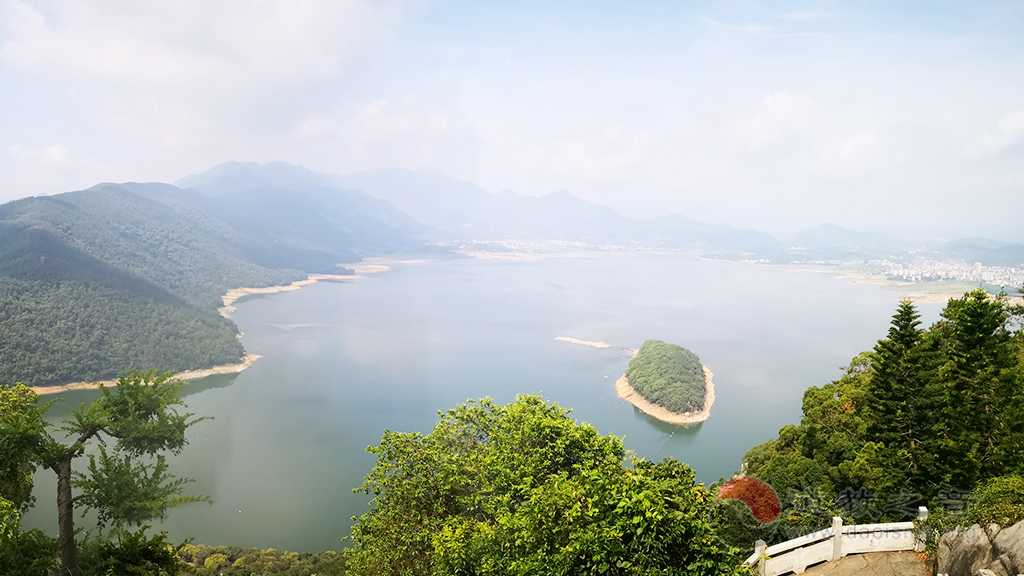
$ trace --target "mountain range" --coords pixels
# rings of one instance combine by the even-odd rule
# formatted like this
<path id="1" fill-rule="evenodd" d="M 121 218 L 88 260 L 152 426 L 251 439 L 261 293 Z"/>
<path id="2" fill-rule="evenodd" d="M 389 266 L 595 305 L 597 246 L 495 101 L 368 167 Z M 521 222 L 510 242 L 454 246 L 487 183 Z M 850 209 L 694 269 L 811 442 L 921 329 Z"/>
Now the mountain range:
<path id="1" fill-rule="evenodd" d="M 681 214 L 638 220 L 564 192 L 535 196 L 490 193 L 470 183 L 441 176 L 401 170 L 388 170 L 337 176 L 323 175 L 292 164 L 229 162 L 173 183 L 107 183 L 60 195 L 27 198 L 0 205 L 0 383 L 43 385 L 108 378 L 133 369 L 155 368 L 176 371 L 238 361 L 244 353 L 234 323 L 216 313 L 224 293 L 233 287 L 287 283 L 314 272 L 338 272 L 342 264 L 373 255 L 429 250 L 475 240 L 562 240 L 697 251 L 706 255 L 774 260 L 852 258 L 892 253 L 893 240 L 828 224 L 802 232 L 788 244 L 762 232 L 704 223 Z M 940 248 L 947 253 L 987 263 L 1024 263 L 1024 246 L 966 239 Z"/>
<path id="2" fill-rule="evenodd" d="M 698 250 L 736 255 L 759 255 L 780 253 L 784 245 L 768 234 L 722 225 L 703 223 L 680 214 L 647 220 L 628 218 L 609 208 L 585 200 L 566 192 L 557 192 L 539 196 L 487 192 L 473 184 L 441 176 L 403 170 L 384 170 L 353 174 L 335 178 L 340 185 L 385 200 L 426 226 L 425 235 L 436 240 L 560 240 Z"/>

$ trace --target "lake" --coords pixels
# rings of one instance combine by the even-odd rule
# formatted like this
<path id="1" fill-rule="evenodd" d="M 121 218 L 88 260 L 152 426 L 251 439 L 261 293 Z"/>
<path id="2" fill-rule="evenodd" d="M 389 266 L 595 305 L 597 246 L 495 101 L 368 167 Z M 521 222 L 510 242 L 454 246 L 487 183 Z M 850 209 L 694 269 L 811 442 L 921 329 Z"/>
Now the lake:
<path id="1" fill-rule="evenodd" d="M 189 410 L 215 419 L 193 427 L 186 452 L 172 460 L 175 473 L 195 478 L 194 492 L 208 495 L 214 503 L 190 505 L 172 511 L 162 525 L 177 541 L 191 536 L 196 542 L 312 551 L 338 547 L 354 516 L 366 510 L 367 496 L 352 492 L 374 461 L 365 451 L 386 430 L 429 432 L 439 412 L 470 398 L 489 396 L 505 402 L 522 393 L 536 393 L 572 409 L 576 418 L 623 438 L 628 448 L 646 459 L 678 458 L 693 467 L 702 481 L 712 482 L 736 471 L 747 448 L 773 437 L 781 425 L 798 421 L 803 390 L 835 379 L 851 357 L 883 336 L 900 294 L 897 289 L 854 283 L 824 273 L 745 263 L 703 260 L 676 254 L 595 253 L 526 261 L 504 261 L 461 258 L 397 265 L 392 270 L 348 283 L 321 283 L 296 292 L 247 298 L 234 315 L 247 350 L 264 357 L 242 375 L 213 377 L 186 385 Z M 652 337 L 691 348 L 715 374 L 717 399 L 709 421 L 692 429 L 658 423 L 616 396 L 613 384 L 629 362 L 626 350 Z M 37 507 L 26 517 L 26 524 L 56 533 L 55 482 L 50 472 L 37 474 Z M 58 418 L 95 391 L 60 395 L 51 415 Z M 557 335 L 604 341 L 613 347 L 597 349 L 555 341 Z M 934 321 L 941 306 L 922 305 L 924 320 Z"/>

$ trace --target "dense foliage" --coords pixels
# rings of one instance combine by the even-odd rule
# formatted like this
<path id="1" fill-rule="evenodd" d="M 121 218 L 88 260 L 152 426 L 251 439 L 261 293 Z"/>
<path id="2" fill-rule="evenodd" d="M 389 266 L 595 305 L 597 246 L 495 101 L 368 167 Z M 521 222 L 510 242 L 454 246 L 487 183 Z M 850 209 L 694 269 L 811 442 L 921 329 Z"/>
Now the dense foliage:
<path id="1" fill-rule="evenodd" d="M 136 284 L 122 283 L 131 292 L 142 292 L 148 288 L 163 291 L 194 305 L 210 309 L 219 305 L 220 296 L 229 288 L 279 282 L 297 277 L 295 272 L 273 270 L 254 263 L 245 255 L 244 242 L 235 229 L 200 210 L 158 201 L 161 196 L 178 190 L 167 185 L 105 184 L 87 190 L 46 197 L 27 198 L 0 206 L 0 218 L 9 244 L 16 245 L 27 239 L 21 253 L 7 258 L 22 258 L 21 267 L 7 272 L 17 277 L 22 270 L 34 268 L 36 273 L 90 275 L 96 280 L 93 268 L 111 270 Z M 7 268 L 0 262 L 0 270 Z"/>
<path id="2" fill-rule="evenodd" d="M 341 553 L 333 551 L 322 552 L 314 554 L 283 551 L 272 549 L 246 549 L 237 547 L 213 546 L 187 544 L 178 549 L 177 554 L 182 564 L 180 573 L 187 576 L 342 576 L 346 573 L 344 559 Z"/>
<path id="3" fill-rule="evenodd" d="M 854 522 L 876 522 L 912 518 L 921 504 L 934 509 L 962 506 L 967 494 L 994 477 L 1024 472 L 1024 348 L 1019 326 L 1020 312 L 1002 299 L 977 290 L 949 302 L 937 323 L 922 330 L 917 312 L 910 302 L 902 302 L 894 315 L 888 335 L 870 352 L 856 357 L 838 381 L 805 392 L 801 424 L 784 426 L 776 439 L 750 449 L 745 458 L 745 472 L 772 485 L 783 500 L 782 520 L 766 526 L 758 526 L 743 509 L 730 505 L 733 520 L 727 527 L 731 540 L 749 543 L 759 536 L 774 541 L 826 526 L 831 515 L 839 514 Z"/>
<path id="4" fill-rule="evenodd" d="M 683 347 L 656 340 L 647 340 L 629 364 L 626 374 L 629 383 L 638 393 L 649 401 L 674 412 L 688 412 L 702 409 L 705 401 L 705 378 L 702 364 L 698 356 Z"/>
<path id="5" fill-rule="evenodd" d="M 961 518 L 962 525 L 979 524 L 985 526 L 994 523 L 1005 527 L 1010 526 L 1024 520 L 1024 476 L 1015 475 L 992 478 L 980 485 L 973 491 L 968 499 Z"/>
<path id="6" fill-rule="evenodd" d="M 110 379 L 121 373 L 155 367 L 172 372 L 239 361 L 244 352 L 232 323 L 210 310 L 203 310 L 178 302 L 131 293 L 119 292 L 103 284 L 74 281 L 41 282 L 0 278 L 0 333 L 13 335 L 0 339 L 0 382 L 22 382 L 35 387 L 76 381 Z"/>
<path id="7" fill-rule="evenodd" d="M 178 556 L 178 548 L 168 543 L 166 532 L 148 536 L 144 528 L 132 531 L 119 531 L 113 537 L 105 539 L 87 540 L 81 544 L 81 568 L 83 576 L 176 576 L 181 573 L 182 564 Z"/>
<path id="8" fill-rule="evenodd" d="M 43 385 L 108 378 L 134 370 L 152 368 L 175 371 L 237 361 L 243 355 L 234 324 L 216 314 L 221 296 L 228 288 L 278 283 L 299 277 L 298 272 L 271 270 L 248 261 L 226 226 L 185 208 L 172 208 L 147 198 L 148 186 L 106 186 L 53 197 L 31 198 L 0 206 L 0 335 L 0 381 Z"/>
<path id="9" fill-rule="evenodd" d="M 380 444 L 370 450 L 379 458 L 361 488 L 373 496 L 370 511 L 356 519 L 348 558 L 351 575 L 513 575 L 542 574 L 701 575 L 742 573 L 738 555 L 714 533 L 715 511 L 713 494 L 695 481 L 693 470 L 671 459 L 656 464 L 634 459 L 628 466 L 621 439 L 601 435 L 591 426 L 575 422 L 566 410 L 534 396 L 523 396 L 505 406 L 488 401 L 470 402 L 445 413 L 430 434 L 385 432 Z"/>
<path id="10" fill-rule="evenodd" d="M 143 525 L 147 520 L 163 518 L 167 508 L 199 499 L 181 494 L 188 481 L 171 476 L 162 455 L 180 452 L 186 444 L 185 431 L 200 420 L 181 410 L 180 385 L 166 374 L 136 373 L 120 379 L 114 388 L 102 388 L 100 397 L 78 407 L 71 418 L 56 431 L 43 419 L 47 408 L 27 386 L 0 387 L 0 453 L 4 457 L 2 491 L 5 533 L 12 522 L 10 511 L 26 507 L 25 499 L 31 488 L 31 473 L 38 469 L 51 470 L 57 477 L 58 540 L 62 575 L 77 576 L 81 573 L 74 521 L 76 507 L 96 512 L 100 527 L 110 527 L 115 540 L 101 541 L 83 557 L 83 563 L 102 574 L 175 574 L 177 563 L 163 536 L 146 537 Z M 89 455 L 86 472 L 73 472 L 72 461 L 84 456 L 88 446 L 99 444 L 98 453 Z M 36 534 L 19 535 L 15 529 L 13 538 L 26 537 L 49 547 L 53 541 L 36 538 Z M 138 567 L 137 573 L 126 569 L 129 565 Z M 12 540 L 5 534 L 3 544 Z"/>

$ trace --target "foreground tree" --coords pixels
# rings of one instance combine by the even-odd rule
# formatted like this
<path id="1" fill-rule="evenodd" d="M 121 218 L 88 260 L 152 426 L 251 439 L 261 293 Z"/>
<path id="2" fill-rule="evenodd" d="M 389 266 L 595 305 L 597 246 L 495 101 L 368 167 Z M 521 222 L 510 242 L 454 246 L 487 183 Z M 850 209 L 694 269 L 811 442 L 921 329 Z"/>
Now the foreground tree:
<path id="1" fill-rule="evenodd" d="M 914 401 L 923 392 L 921 379 L 923 375 L 917 351 L 922 338 L 920 327 L 920 316 L 911 301 L 904 299 L 900 303 L 893 317 L 887 337 L 876 344 L 874 352 L 873 372 L 869 387 L 870 391 L 869 409 L 871 420 L 868 431 L 869 438 L 882 444 L 895 446 L 910 443 L 916 438 L 915 430 L 916 418 Z"/>
<path id="2" fill-rule="evenodd" d="M 783 501 L 782 519 L 771 526 L 758 527 L 757 537 L 775 542 L 828 525 L 830 505 L 834 504 L 848 521 L 865 523 L 913 518 L 920 504 L 934 508 L 950 506 L 980 483 L 1001 475 L 1024 473 L 1024 334 L 1020 329 L 1024 312 L 1001 297 L 976 290 L 949 301 L 938 322 L 924 330 L 919 329 L 917 313 L 909 303 L 902 303 L 895 313 L 888 335 L 871 352 L 859 355 L 838 381 L 805 392 L 802 423 L 783 427 L 777 438 L 751 449 L 745 457 L 745 472 L 775 487 Z M 731 528 L 727 533 L 741 535 L 748 543 L 750 532 Z M 731 527 L 743 528 L 746 518 L 736 515 Z"/>
<path id="3" fill-rule="evenodd" d="M 620 439 L 599 434 L 592 426 L 575 422 L 567 410 L 534 396 L 522 396 L 506 406 L 486 400 L 470 402 L 445 413 L 430 434 L 385 432 L 379 445 L 370 449 L 379 458 L 361 488 L 373 496 L 371 510 L 357 519 L 347 560 L 350 575 L 560 574 L 699 575 L 744 573 L 736 550 L 725 544 L 713 530 L 717 510 L 712 493 L 696 482 L 692 469 L 671 459 L 655 464 L 634 458 L 625 466 L 626 454 Z"/>
<path id="4" fill-rule="evenodd" d="M 120 379 L 115 387 L 101 389 L 101 397 L 79 407 L 61 429 L 62 435 L 53 434 L 44 419 L 46 408 L 29 388 L 22 385 L 0 389 L 0 442 L 5 458 L 0 469 L 0 496 L 23 506 L 31 487 L 31 472 L 40 467 L 50 470 L 57 476 L 58 546 L 62 575 L 80 576 L 77 544 L 75 540 L 74 514 L 76 504 L 96 512 L 101 526 L 140 526 L 149 519 L 162 518 L 169 507 L 200 499 L 181 495 L 187 480 L 176 478 L 169 474 L 164 454 L 181 452 L 187 442 L 185 436 L 187 428 L 199 421 L 192 414 L 179 411 L 181 384 L 165 374 L 135 373 Z M 72 462 L 85 455 L 87 448 L 95 443 L 98 452 L 88 455 L 87 473 L 73 473 Z M 73 493 L 73 486 L 81 491 L 77 498 Z"/>
<path id="5" fill-rule="evenodd" d="M 943 403 L 941 387 L 936 381 L 941 345 L 935 335 L 920 329 L 920 315 L 911 301 L 904 299 L 899 305 L 892 319 L 887 337 L 875 345 L 869 384 L 869 396 L 865 405 L 868 425 L 865 441 L 871 443 L 858 455 L 859 461 L 851 465 L 850 470 L 858 469 L 859 473 L 867 473 L 870 481 L 864 487 L 872 491 L 901 489 L 919 492 L 923 498 L 934 496 L 934 482 L 941 473 L 942 466 L 937 464 L 938 438 L 944 436 L 946 423 L 935 417 Z M 884 473 L 885 469 L 900 473 Z"/>
<path id="6" fill-rule="evenodd" d="M 1004 298 L 992 298 L 979 289 L 949 302 L 936 328 L 942 335 L 943 360 L 938 376 L 946 396 L 943 416 L 949 427 L 948 442 L 944 456 L 950 470 L 947 480 L 952 486 L 966 490 L 972 489 L 977 482 L 1009 472 L 1018 472 L 1024 464 L 1024 448 L 1021 444 L 1024 422 L 1024 392 L 1020 385 L 1014 335 L 1011 330 L 1011 310 Z"/>

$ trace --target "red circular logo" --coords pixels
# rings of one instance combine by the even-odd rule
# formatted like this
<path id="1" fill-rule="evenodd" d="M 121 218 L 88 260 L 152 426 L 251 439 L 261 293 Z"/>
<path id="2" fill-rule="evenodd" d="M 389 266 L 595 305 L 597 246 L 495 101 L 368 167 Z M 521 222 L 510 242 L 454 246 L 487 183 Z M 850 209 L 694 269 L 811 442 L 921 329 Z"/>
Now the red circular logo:
<path id="1" fill-rule="evenodd" d="M 755 519 L 763 525 L 774 521 L 779 517 L 781 510 L 781 504 L 776 492 L 771 486 L 760 480 L 750 477 L 739 477 L 731 480 L 720 486 L 718 494 L 719 499 L 733 499 L 743 502 L 748 508 Z"/>

